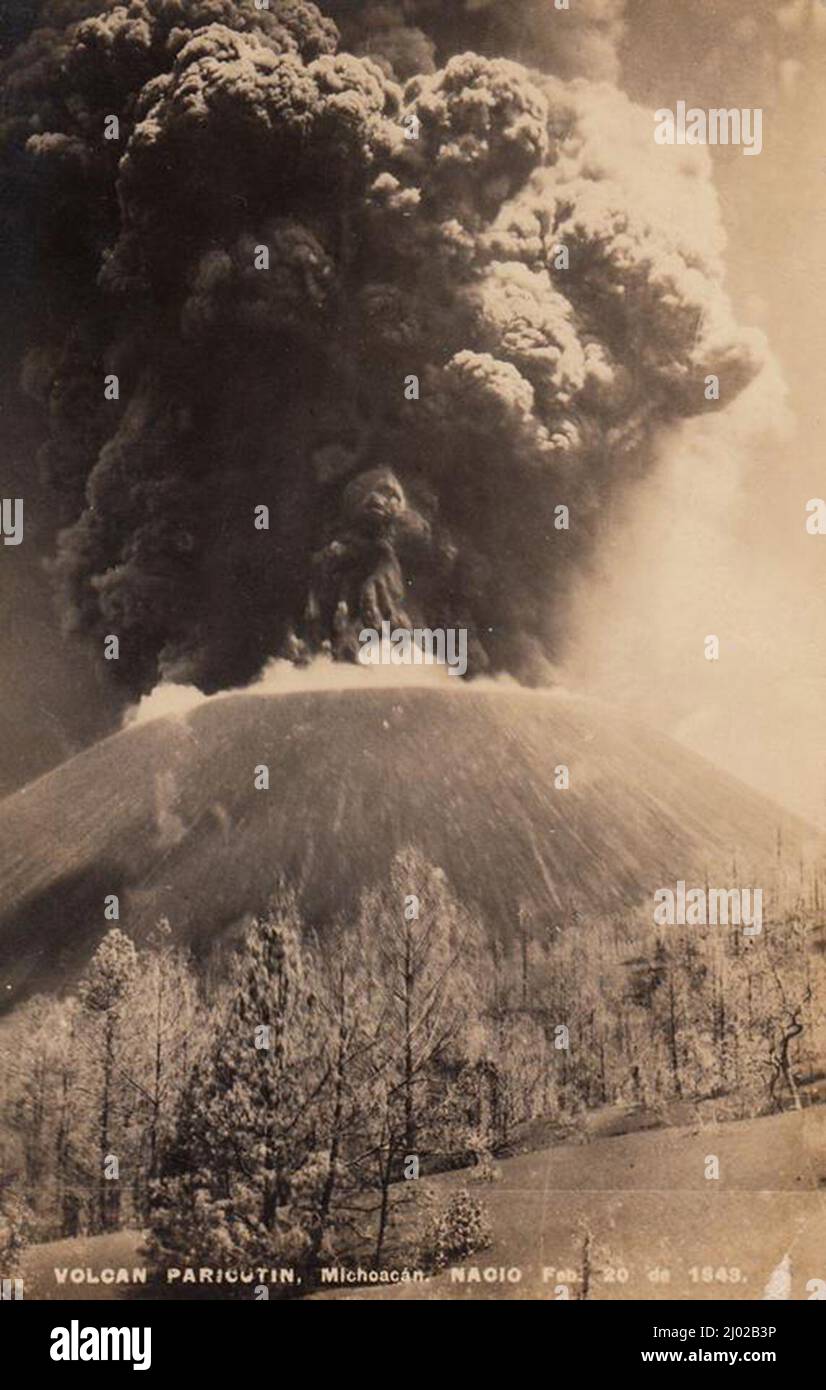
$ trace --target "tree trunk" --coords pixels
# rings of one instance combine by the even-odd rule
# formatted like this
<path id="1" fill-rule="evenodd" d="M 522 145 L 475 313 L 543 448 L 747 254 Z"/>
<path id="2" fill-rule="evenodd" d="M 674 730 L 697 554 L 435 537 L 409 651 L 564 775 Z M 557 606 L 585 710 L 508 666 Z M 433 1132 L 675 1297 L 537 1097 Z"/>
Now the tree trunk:
<path id="1" fill-rule="evenodd" d="M 317 1225 L 313 1238 L 310 1253 L 310 1268 L 316 1267 L 330 1218 L 336 1182 L 336 1172 L 341 1143 L 341 1133 L 344 1105 L 344 1084 L 346 1068 L 346 1054 L 347 1030 L 342 1006 L 339 1023 L 335 1077 L 334 1104 L 330 1142 L 327 1161 L 327 1170 L 320 1200 Z"/>
<path id="2" fill-rule="evenodd" d="M 155 1039 L 154 1074 L 150 1128 L 150 1159 L 149 1174 L 151 1180 L 158 1177 L 158 1145 L 161 1098 L 161 1089 L 163 1082 L 162 1015 L 163 993 L 163 973 L 164 965 L 162 960 L 158 962 L 159 978 L 155 1025 L 156 1030 Z"/>
<path id="3" fill-rule="evenodd" d="M 416 1144 L 417 1140 L 413 1089 L 414 1085 L 414 1067 L 412 1033 L 413 1029 L 412 1012 L 412 996 L 414 981 L 414 976 L 411 953 L 411 936 L 409 928 L 406 933 L 405 953 L 404 1000 L 404 1025 L 405 1033 L 404 1056 L 404 1140 L 407 1154 L 413 1156 L 416 1152 Z"/>
<path id="4" fill-rule="evenodd" d="M 390 1191 L 394 1153 L 394 1145 L 389 1124 L 386 1131 L 387 1135 L 386 1160 L 380 1169 L 381 1199 L 374 1262 L 378 1267 L 382 1256 L 389 1219 L 390 1207 Z"/>
<path id="5" fill-rule="evenodd" d="M 108 1014 L 105 1025 L 103 1083 L 99 1124 L 99 1160 L 98 1203 L 100 1230 L 108 1230 L 109 1206 L 107 1180 L 104 1169 L 105 1161 L 109 1151 L 109 1136 L 112 1076 L 114 1057 L 114 1019 Z"/>
<path id="6" fill-rule="evenodd" d="M 677 1045 L 676 1002 L 672 975 L 669 969 L 669 1042 L 670 1058 L 675 1090 L 677 1098 L 682 1099 L 682 1089 L 679 1066 L 679 1059 Z"/>
<path id="7" fill-rule="evenodd" d="M 781 1045 L 779 1064 L 781 1073 L 793 1100 L 793 1108 L 798 1111 L 802 1110 L 802 1103 L 798 1087 L 794 1076 L 789 1054 L 791 1042 L 804 1031 L 803 1026 L 795 1016 L 793 1023 L 784 1035 Z"/>

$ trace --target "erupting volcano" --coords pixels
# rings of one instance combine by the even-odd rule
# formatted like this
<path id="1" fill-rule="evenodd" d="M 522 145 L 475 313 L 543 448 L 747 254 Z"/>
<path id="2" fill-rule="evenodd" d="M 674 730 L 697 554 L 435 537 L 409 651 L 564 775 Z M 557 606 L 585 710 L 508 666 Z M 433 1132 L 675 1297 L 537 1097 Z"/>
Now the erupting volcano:
<path id="1" fill-rule="evenodd" d="M 352 661 L 362 625 L 460 629 L 468 635 L 468 675 L 504 672 L 526 686 L 548 683 L 564 649 L 569 585 L 584 570 L 616 501 L 651 467 L 662 430 L 732 399 L 761 367 L 762 337 L 735 326 L 722 283 L 720 219 L 705 152 L 679 150 L 666 167 L 651 138 L 651 117 L 612 86 L 622 5 L 588 0 L 570 23 L 540 2 L 370 5 L 273 0 L 263 10 L 229 0 L 47 0 L 36 28 L 7 63 L 1 146 L 21 247 L 36 247 L 42 272 L 21 303 L 19 342 L 25 384 L 48 407 L 50 435 L 41 452 L 59 519 L 51 561 L 67 624 L 100 650 L 116 635 L 118 661 L 102 662 L 122 706 L 166 681 L 216 693 L 251 684 L 273 656 L 305 664 L 319 653 Z M 119 891 L 138 935 L 165 911 L 183 935 L 211 939 L 256 906 L 276 871 L 296 876 L 313 919 L 339 914 L 407 841 L 421 845 L 505 934 L 524 898 L 545 923 L 640 903 L 656 884 L 743 852 L 770 855 L 779 813 L 667 742 L 632 732 L 585 702 L 492 689 L 477 693 L 404 689 L 222 700 L 187 717 L 127 731 L 86 752 L 4 804 L 5 962 L 20 953 L 19 981 L 30 986 L 95 935 L 101 891 Z M 272 763 L 272 791 L 255 799 L 252 767 Z M 579 764 L 568 793 L 553 791 L 555 764 Z"/>
<path id="2" fill-rule="evenodd" d="M 0 1275 L 42 1298 L 151 1284 L 151 1296 L 344 1297 L 401 1290 L 401 1270 L 430 1298 L 499 1295 L 545 1299 L 767 1297 L 778 1284 L 815 1298 L 818 1164 L 806 1148 L 823 1081 L 823 843 L 815 828 L 721 769 L 722 763 L 816 818 L 822 802 L 790 792 L 801 766 L 813 787 L 824 761 L 807 724 L 820 686 L 807 575 L 823 507 L 788 448 L 778 469 L 767 422 L 782 411 L 782 367 L 740 311 L 774 328 L 815 277 L 813 248 L 773 283 L 782 245 L 770 225 L 758 257 L 754 210 L 789 185 L 763 177 L 772 160 L 811 171 L 798 117 L 760 121 L 762 161 L 655 139 L 658 106 L 735 76 L 742 46 L 773 67 L 785 96 L 803 86 L 816 6 L 706 5 L 623 0 L 30 0 L 0 22 L 0 287 L 9 304 L 0 351 L 3 558 L 0 891 Z M 758 111 L 737 93 L 714 95 L 716 119 Z M 743 255 L 732 265 L 713 171 Z"/>

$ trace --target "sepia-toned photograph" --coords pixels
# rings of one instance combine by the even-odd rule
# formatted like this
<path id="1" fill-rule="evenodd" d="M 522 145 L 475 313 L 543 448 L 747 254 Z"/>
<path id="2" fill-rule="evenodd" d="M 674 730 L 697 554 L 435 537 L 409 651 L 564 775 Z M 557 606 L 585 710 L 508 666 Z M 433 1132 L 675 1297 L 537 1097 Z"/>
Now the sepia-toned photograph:
<path id="1" fill-rule="evenodd" d="M 0 1271 L 3 1302 L 51 1304 L 52 1360 L 150 1361 L 151 1304 L 451 1300 L 650 1305 L 626 1349 L 644 1360 L 772 1361 L 777 1304 L 826 1301 L 826 315 L 826 5 L 820 0 L 2 0 L 0 30 Z M 714 1314 L 749 1338 L 741 1344 L 700 1325 Z M 110 1346 L 95 1320 L 131 1326 Z"/>

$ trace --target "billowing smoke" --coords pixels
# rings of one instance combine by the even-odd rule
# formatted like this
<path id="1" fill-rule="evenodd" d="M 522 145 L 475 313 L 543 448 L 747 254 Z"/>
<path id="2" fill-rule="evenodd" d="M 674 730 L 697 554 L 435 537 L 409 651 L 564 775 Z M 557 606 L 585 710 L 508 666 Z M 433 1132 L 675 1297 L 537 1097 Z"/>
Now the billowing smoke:
<path id="1" fill-rule="evenodd" d="M 496 57 L 503 56 L 564 78 L 584 77 L 617 83 L 619 75 L 618 51 L 623 34 L 626 0 L 500 0 L 329 0 L 324 9 L 335 18 L 348 49 L 375 58 L 401 79 L 429 72 L 465 50 Z"/>
<path id="2" fill-rule="evenodd" d="M 302 0 L 270 0 L 268 10 L 234 0 L 55 0 L 7 65 L 2 154 L 21 275 L 37 287 L 19 308 L 25 383 L 48 410 L 51 434 L 42 454 L 64 521 L 53 564 L 71 626 L 121 639 L 118 673 L 133 694 L 152 689 L 159 677 L 211 691 L 250 681 L 272 656 L 304 661 L 318 650 L 352 658 L 359 628 L 382 621 L 469 629 L 472 670 L 507 671 L 526 681 L 546 678 L 565 634 L 566 596 L 629 487 L 647 472 L 661 427 L 732 400 L 759 368 L 762 340 L 733 324 L 722 285 L 720 224 L 705 151 L 656 148 L 651 117 L 606 83 L 570 78 L 578 51 L 590 77 L 613 76 L 622 5 L 601 0 L 557 12 L 549 0 L 328 4 L 354 52 L 344 50 L 334 19 Z M 528 50 L 553 76 L 493 54 Z M 721 401 L 706 399 L 709 375 L 719 376 Z M 104 379 L 118 378 L 118 399 L 104 399 Z"/>

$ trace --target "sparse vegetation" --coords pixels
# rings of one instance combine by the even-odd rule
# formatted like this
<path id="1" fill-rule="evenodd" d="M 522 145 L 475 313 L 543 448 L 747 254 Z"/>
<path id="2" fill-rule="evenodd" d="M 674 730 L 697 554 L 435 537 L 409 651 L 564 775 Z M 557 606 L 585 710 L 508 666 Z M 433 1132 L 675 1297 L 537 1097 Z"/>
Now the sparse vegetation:
<path id="1" fill-rule="evenodd" d="M 29 1224 L 41 1240 L 151 1225 L 151 1256 L 160 1265 L 283 1260 L 312 1273 L 328 1260 L 383 1263 L 403 1249 L 414 1197 L 429 1172 L 465 1166 L 472 1186 L 496 1182 L 502 1155 L 573 1135 L 588 1140 L 588 1116 L 604 1107 L 659 1123 L 731 1119 L 801 1108 L 816 1099 L 822 1070 L 826 986 L 819 891 L 787 893 L 755 940 L 721 927 L 656 928 L 640 913 L 608 922 L 531 924 L 511 945 L 490 939 L 483 922 L 460 906 L 443 874 L 411 850 L 397 859 L 386 885 L 364 894 L 354 919 L 310 932 L 289 889 L 283 884 L 245 933 L 229 980 L 218 984 L 174 945 L 166 922 L 140 951 L 118 928 L 103 938 L 73 996 L 34 999 L 15 1015 L 3 1034 L 2 1158 L 10 1192 L 32 1208 Z M 486 1230 L 481 1199 L 467 1188 L 431 1219 L 425 1243 L 430 1260 L 454 1259 L 478 1246 Z"/>

